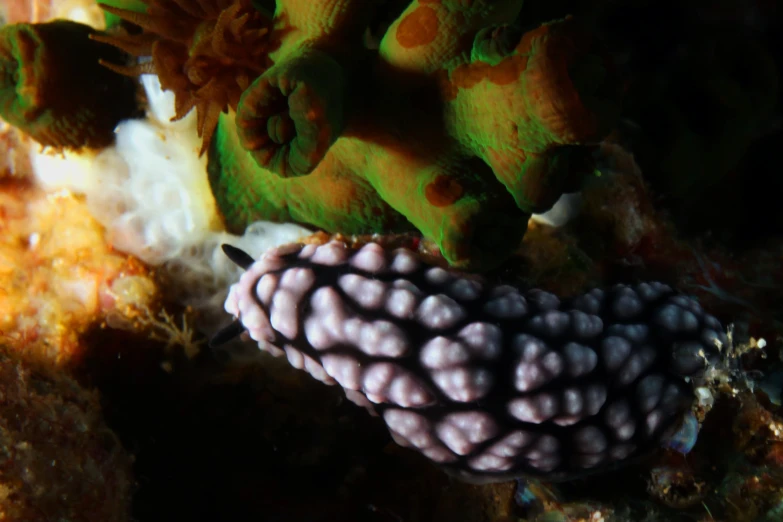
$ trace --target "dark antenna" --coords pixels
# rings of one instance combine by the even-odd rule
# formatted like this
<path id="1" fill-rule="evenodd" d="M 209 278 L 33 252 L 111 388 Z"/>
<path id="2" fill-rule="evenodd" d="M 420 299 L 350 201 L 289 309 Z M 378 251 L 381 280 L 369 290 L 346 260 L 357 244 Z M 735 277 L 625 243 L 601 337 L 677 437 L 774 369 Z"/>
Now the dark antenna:
<path id="1" fill-rule="evenodd" d="M 223 244 L 222 249 L 228 258 L 237 265 L 246 270 L 254 263 L 254 259 L 246 252 L 238 248 L 228 244 Z"/>
<path id="2" fill-rule="evenodd" d="M 225 327 L 220 330 L 210 339 L 209 344 L 210 348 L 218 347 L 227 343 L 242 334 L 246 330 L 240 320 L 237 319 Z"/>

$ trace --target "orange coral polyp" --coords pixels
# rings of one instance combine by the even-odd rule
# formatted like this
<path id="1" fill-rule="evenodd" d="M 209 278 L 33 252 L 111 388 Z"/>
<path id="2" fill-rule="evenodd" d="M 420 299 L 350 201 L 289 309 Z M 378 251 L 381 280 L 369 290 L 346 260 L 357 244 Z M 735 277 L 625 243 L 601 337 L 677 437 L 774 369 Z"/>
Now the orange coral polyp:
<path id="1" fill-rule="evenodd" d="M 250 0 L 204 0 L 197 2 L 182 0 L 149 0 L 146 14 L 103 5 L 104 9 L 130 23 L 140 26 L 144 31 L 137 35 L 104 36 L 99 39 L 137 56 L 151 55 L 154 70 L 158 75 L 163 89 L 172 91 L 175 96 L 175 120 L 183 118 L 195 107 L 197 111 L 197 130 L 203 141 L 200 155 L 205 152 L 212 138 L 220 113 L 236 107 L 242 93 L 254 79 L 263 73 L 272 63 L 267 54 L 275 48 L 270 36 L 271 18 L 254 8 Z M 117 73 L 135 75 L 151 72 L 148 66 L 134 67 L 112 67 Z"/>

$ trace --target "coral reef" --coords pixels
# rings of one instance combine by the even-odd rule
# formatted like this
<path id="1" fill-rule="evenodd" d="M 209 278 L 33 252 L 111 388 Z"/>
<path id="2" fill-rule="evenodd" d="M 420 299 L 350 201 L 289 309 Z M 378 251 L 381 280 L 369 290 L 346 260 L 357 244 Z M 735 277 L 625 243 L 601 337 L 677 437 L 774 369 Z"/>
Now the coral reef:
<path id="1" fill-rule="evenodd" d="M 0 121 L 0 159 L 3 161 L 0 164 L 0 180 L 6 181 L 9 179 L 15 179 L 19 180 L 27 177 L 32 174 L 32 167 L 29 155 L 29 149 L 28 145 L 29 139 L 16 129 L 5 122 Z"/>
<path id="2" fill-rule="evenodd" d="M 156 309 L 159 298 L 158 287 L 150 270 L 133 257 L 112 251 L 105 241 L 103 229 L 89 213 L 83 201 L 65 191 L 48 194 L 24 181 L 11 179 L 0 185 L 0 290 L 0 343 L 25 353 L 27 357 L 61 365 L 75 365 L 83 356 L 86 349 L 82 337 L 85 332 L 105 321 L 127 323 L 148 308 Z"/>
<path id="3" fill-rule="evenodd" d="M 100 148 L 112 144 L 114 137 L 114 129 L 119 122 L 136 114 L 135 86 L 132 82 L 101 67 L 98 60 L 124 60 L 123 54 L 113 47 L 91 40 L 90 36 L 97 32 L 91 27 L 67 20 L 58 20 L 46 23 L 6 25 L 0 29 L 0 116 L 45 146 L 77 148 L 85 147 Z"/>
<path id="4" fill-rule="evenodd" d="M 94 0 L 3 0 L 0 4 L 0 23 L 8 24 L 23 23 L 39 23 L 52 21 L 58 19 L 66 19 L 86 24 L 100 30 L 105 29 L 106 24 L 103 12 Z"/>
<path id="5" fill-rule="evenodd" d="M 771 61 L 779 74 L 781 52 L 769 53 L 781 24 L 773 2 L 721 2 L 527 0 L 511 26 L 513 0 L 494 2 L 460 33 L 442 8 L 459 4 L 463 16 L 470 2 L 392 0 L 315 2 L 254 0 L 253 4 L 215 0 L 109 0 L 103 3 L 140 13 L 153 6 L 144 30 L 107 13 L 108 37 L 149 55 L 123 73 L 151 71 L 161 62 L 170 91 L 161 94 L 156 75 L 141 74 L 148 118 L 121 122 L 109 148 L 48 154 L 15 130 L 0 126 L 0 321 L 0 344 L 17 356 L 74 365 L 79 378 L 99 387 L 108 423 L 134 453 L 139 492 L 132 503 L 134 520 L 325 520 L 497 522 L 524 520 L 771 522 L 783 514 L 783 410 L 781 406 L 783 281 L 779 176 L 765 176 L 777 163 L 780 116 Z M 256 257 L 273 245 L 301 241 L 320 245 L 336 237 L 322 232 L 311 238 L 290 220 L 345 232 L 382 230 L 382 237 L 335 236 L 358 249 L 367 242 L 412 249 L 425 265 L 447 266 L 438 222 L 422 235 L 386 194 L 404 193 L 404 187 L 378 191 L 372 172 L 404 154 L 406 172 L 435 163 L 446 175 L 406 193 L 411 205 L 462 203 L 487 190 L 478 211 L 506 213 L 510 222 L 493 236 L 481 222 L 476 229 L 487 251 L 470 253 L 463 266 L 482 268 L 504 261 L 481 278 L 484 291 L 502 282 L 521 289 L 540 288 L 568 307 L 594 288 L 656 280 L 685 293 L 729 327 L 729 364 L 712 365 L 693 383 L 682 385 L 683 408 L 697 400 L 675 435 L 650 441 L 646 459 L 624 459 L 615 471 L 600 461 L 601 480 L 576 478 L 555 484 L 540 480 L 482 485 L 454 481 L 419 453 L 392 443 L 384 423 L 346 401 L 342 386 L 328 386 L 250 343 L 231 342 L 212 353 L 195 330 L 210 329 L 230 283 L 241 275 L 218 245 L 229 242 Z M 567 41 L 587 51 L 577 25 L 615 11 L 616 19 L 587 29 L 634 47 L 611 56 L 624 75 L 626 100 L 620 125 L 595 148 L 604 131 L 569 149 L 575 179 L 559 181 L 553 164 L 551 194 L 578 188 L 579 174 L 598 168 L 581 187 L 578 218 L 518 225 L 525 216 L 488 160 L 493 139 L 509 145 L 504 129 L 512 112 L 529 116 L 530 98 L 503 111 L 497 78 L 506 53 L 510 64 L 562 64 L 574 93 L 585 94 L 579 60 L 569 68 Z M 44 22 L 63 16 L 103 30 L 101 9 L 88 0 L 0 0 L 0 16 L 11 22 Z M 523 395 L 552 392 L 560 409 L 554 416 L 525 430 L 558 433 L 561 446 L 582 424 L 560 426 L 567 403 L 558 391 L 604 381 L 594 374 L 571 378 L 568 364 L 560 376 Z M 362 350 L 379 321 L 404 324 L 385 309 L 369 310 L 344 291 L 339 302 L 368 337 L 359 343 L 345 342 L 337 355 L 376 361 Z M 462 57 L 420 64 L 392 45 L 399 31 L 413 38 L 432 33 L 433 19 L 448 37 L 417 47 L 425 53 L 455 39 Z M 422 423 L 434 442 L 467 443 L 485 424 Z M 259 59 L 245 70 L 222 51 L 245 37 L 258 39 Z M 237 232 L 244 227 L 242 212 L 264 214 L 289 224 L 253 223 L 241 238 L 225 231 L 210 188 L 206 161 L 225 222 Z M 350 266 L 322 267 L 298 259 L 295 269 L 313 268 L 319 282 L 331 270 L 366 277 L 370 289 L 389 282 Z M 419 348 L 439 335 L 412 318 L 404 327 L 411 346 Z M 198 34 L 190 42 L 170 39 L 172 19 L 152 20 L 164 11 Z M 355 28 L 306 6 L 349 6 Z M 576 333 L 545 339 L 551 359 L 567 359 L 566 345 Z M 410 362 L 415 378 L 443 394 L 431 370 Z M 614 435 L 601 412 L 580 421 L 604 429 L 615 449 Z M 613 112 L 586 95 L 577 100 L 605 117 Z M 517 127 L 527 139 L 539 137 L 535 118 Z M 468 414 L 485 412 L 487 400 L 460 403 Z M 475 112 L 448 113 L 468 93 Z M 396 399 L 408 392 L 395 377 L 385 396 Z M 168 299 L 197 308 L 158 307 L 158 289 Z M 476 354 L 444 372 L 475 369 Z M 466 320 L 441 336 L 457 344 Z M 197 108 L 179 121 L 176 103 Z M 503 332 L 528 331 L 527 318 Z M 211 117 L 223 110 L 210 144 Z M 468 130 L 495 122 L 500 126 L 469 135 Z M 452 176 L 474 166 L 476 178 Z M 399 407 L 371 403 L 374 413 Z M 570 13 L 574 19 L 536 26 Z M 65 502 L 53 517 L 69 518 Z M 117 248 L 155 266 L 152 271 Z M 475 390 L 468 378 L 453 387 Z M 661 349 L 654 365 L 659 369 L 667 352 Z M 522 248 L 507 256 L 523 232 Z M 367 377 L 337 371 L 339 379 Z M 294 353 L 292 363 L 314 366 Z M 286 287 L 274 292 L 283 307 Z M 234 181 L 220 168 L 234 165 Z M 440 418 L 424 406 L 424 420 Z M 369 147 L 340 152 L 348 143 Z M 448 84 L 461 86 L 452 101 Z M 572 455 L 576 442 L 556 455 Z M 213 77 L 225 92 L 208 87 Z M 301 319 L 315 314 L 303 305 Z M 250 47 L 230 55 L 249 56 Z M 509 357 L 508 372 L 520 362 Z"/>
<path id="6" fill-rule="evenodd" d="M 557 272 L 557 266 L 578 259 L 591 259 L 593 276 L 600 279 L 611 276 L 629 280 L 648 278 L 662 280 L 695 296 L 704 307 L 719 317 L 748 325 L 751 336 L 773 339 L 783 336 L 783 323 L 780 319 L 783 308 L 783 272 L 779 261 L 783 252 L 783 241 L 773 235 L 754 248 L 734 249 L 707 237 L 702 240 L 690 240 L 681 234 L 666 212 L 656 205 L 657 194 L 650 189 L 632 155 L 615 144 L 605 143 L 602 147 L 607 158 L 611 158 L 612 166 L 603 176 L 587 183 L 583 192 L 583 212 L 580 219 L 567 226 L 566 232 L 582 237 L 581 245 L 568 253 L 568 258 L 550 259 L 550 269 Z M 535 245 L 528 244 L 529 249 L 536 249 Z"/>
<path id="7" fill-rule="evenodd" d="M 20 358 L 0 342 L 0 514 L 0 519 L 14 521 L 68 520 L 75 522 L 120 522 L 130 520 L 130 504 L 134 481 L 131 469 L 131 460 L 115 435 L 104 423 L 97 394 L 84 389 L 75 381 L 58 370 Z"/>
<path id="8" fill-rule="evenodd" d="M 148 103 L 146 120 L 125 120 L 116 128 L 114 145 L 101 150 L 64 151 L 60 154 L 41 152 L 34 145 L 32 152 L 17 141 L 18 133 L 10 131 L 7 136 L 10 144 L 20 144 L 7 155 L 24 159 L 24 165 L 11 166 L 19 174 L 26 169 L 31 181 L 50 193 L 72 193 L 84 201 L 78 212 L 89 212 L 105 230 L 105 240 L 113 249 L 132 255 L 153 268 L 167 300 L 192 307 L 200 330 L 211 333 L 223 319 L 222 306 L 228 287 L 239 275 L 238 269 L 221 253 L 220 244 L 230 241 L 257 255 L 272 247 L 298 240 L 311 232 L 294 224 L 261 222 L 249 225 L 241 237 L 224 232 L 207 180 L 206 158 L 197 156 L 200 141 L 197 135 L 195 110 L 181 121 L 169 122 L 174 113 L 173 93 L 161 91 L 157 77 L 143 74 L 141 81 Z"/>
<path id="9" fill-rule="evenodd" d="M 578 185 L 582 176 L 592 171 L 590 148 L 608 129 L 616 113 L 614 84 L 607 66 L 589 36 L 572 20 L 559 21 L 525 33 L 511 25 L 522 2 L 411 2 L 384 34 L 377 51 L 366 49 L 362 40 L 373 18 L 373 2 L 324 0 L 314 2 L 279 1 L 270 21 L 246 2 L 212 2 L 199 9 L 182 0 L 165 4 L 150 2 L 147 14 L 110 7 L 106 10 L 146 29 L 139 35 L 101 38 L 136 54 L 152 54 L 154 60 L 122 73 L 159 72 L 163 85 L 177 93 L 177 118 L 195 104 L 199 107 L 199 129 L 209 150 L 209 171 L 213 192 L 229 230 L 239 231 L 256 220 L 294 221 L 341 233 L 389 232 L 414 227 L 438 244 L 447 260 L 454 265 L 486 268 L 498 263 L 517 247 L 531 213 L 549 209 L 564 190 Z M 227 59 L 224 47 L 249 42 L 243 52 Z M 247 53 L 257 52 L 253 71 L 244 66 Z M 209 142 L 215 116 L 225 109 L 236 109 L 219 116 L 213 140 Z M 177 24 L 160 22 L 174 13 Z M 210 66 L 221 55 L 221 66 Z"/>
<path id="10" fill-rule="evenodd" d="M 229 292 L 225 309 L 238 319 L 214 337 L 217 345 L 245 331 L 265 352 L 286 356 L 291 364 L 327 384 L 340 383 L 349 399 L 382 415 L 396 442 L 416 449 L 457 476 L 476 481 L 496 481 L 526 474 L 561 480 L 606 469 L 645 452 L 670 437 L 694 399 L 687 380 L 701 377 L 706 369 L 717 365 L 728 340 L 718 320 L 702 311 L 698 303 L 661 284 L 620 285 L 605 291 L 596 289 L 563 304 L 555 295 L 537 289 L 522 293 L 507 285 L 490 285 L 476 277 L 460 275 L 426 263 L 405 248 L 388 252 L 375 242 L 352 252 L 345 243 L 333 241 L 322 245 L 293 245 L 268 252 L 257 262 L 235 247 L 224 246 L 228 257 L 247 270 Z"/>
<path id="11" fill-rule="evenodd" d="M 181 119 L 195 107 L 198 117 L 198 135 L 203 138 L 202 155 L 211 141 L 219 114 L 229 109 L 236 111 L 240 96 L 253 80 L 263 73 L 271 64 L 269 54 L 280 42 L 270 33 L 271 19 L 256 8 L 250 0 L 215 0 L 200 2 L 150 0 L 147 5 L 131 2 L 129 7 L 144 8 L 143 13 L 106 5 L 101 6 L 108 12 L 140 26 L 145 30 L 141 35 L 93 35 L 93 40 L 109 43 L 135 56 L 150 56 L 152 60 L 132 67 L 104 64 L 123 75 L 134 76 L 145 73 L 157 74 L 163 89 L 174 92 L 176 98 L 174 121 Z"/>

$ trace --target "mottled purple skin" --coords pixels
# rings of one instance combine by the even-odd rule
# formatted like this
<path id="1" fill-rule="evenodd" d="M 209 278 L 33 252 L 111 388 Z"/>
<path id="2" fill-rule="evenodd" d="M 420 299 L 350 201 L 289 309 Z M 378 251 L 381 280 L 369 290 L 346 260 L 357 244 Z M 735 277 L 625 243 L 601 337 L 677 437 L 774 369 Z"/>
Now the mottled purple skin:
<path id="1" fill-rule="evenodd" d="M 567 302 L 541 290 L 522 291 L 506 285 L 489 286 L 482 279 L 428 265 L 408 250 L 386 251 L 374 242 L 354 251 L 338 241 L 322 245 L 298 245 L 270 251 L 256 262 L 241 258 L 248 271 L 232 286 L 225 306 L 265 352 L 287 356 L 290 363 L 326 383 L 342 385 L 349 399 L 381 415 L 397 443 L 414 448 L 458 477 L 475 482 L 492 482 L 520 476 L 537 476 L 552 480 L 564 480 L 612 468 L 657 447 L 675 431 L 695 398 L 687 378 L 697 376 L 716 361 L 728 341 L 718 320 L 704 312 L 697 302 L 658 282 L 593 290 Z"/>

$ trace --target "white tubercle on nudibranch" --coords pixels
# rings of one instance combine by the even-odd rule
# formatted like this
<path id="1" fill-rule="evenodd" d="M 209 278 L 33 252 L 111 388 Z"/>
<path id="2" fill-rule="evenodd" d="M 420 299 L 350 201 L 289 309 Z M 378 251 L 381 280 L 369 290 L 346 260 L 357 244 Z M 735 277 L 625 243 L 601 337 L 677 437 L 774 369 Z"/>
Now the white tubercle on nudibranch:
<path id="1" fill-rule="evenodd" d="M 415 449 L 450 472 L 470 481 L 487 482 L 522 476 L 540 476 L 552 480 L 563 480 L 613 467 L 653 449 L 670 437 L 695 399 L 691 381 L 716 361 L 728 340 L 718 319 L 705 313 L 697 302 L 660 283 L 644 283 L 592 290 L 566 302 L 543 290 L 522 290 L 506 285 L 490 285 L 479 277 L 451 271 L 429 264 L 407 249 L 387 250 L 373 242 L 355 250 L 334 240 L 322 245 L 296 245 L 273 249 L 256 261 L 240 250 L 224 245 L 227 256 L 247 270 L 230 290 L 225 307 L 237 320 L 213 338 L 216 345 L 245 332 L 272 355 L 286 355 L 290 364 L 327 384 L 340 384 L 349 399 L 381 415 L 396 442 Z"/>

